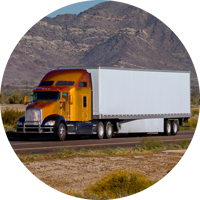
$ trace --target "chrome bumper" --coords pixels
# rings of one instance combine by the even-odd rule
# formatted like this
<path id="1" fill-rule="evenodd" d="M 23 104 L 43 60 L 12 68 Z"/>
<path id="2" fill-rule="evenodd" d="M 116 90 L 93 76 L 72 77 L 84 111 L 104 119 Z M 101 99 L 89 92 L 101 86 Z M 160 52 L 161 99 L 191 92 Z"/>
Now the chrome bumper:
<path id="1" fill-rule="evenodd" d="M 38 134 L 45 133 L 54 133 L 53 129 L 56 127 L 47 126 L 49 127 L 47 127 L 41 126 L 40 122 L 33 122 L 28 121 L 24 122 L 24 123 L 22 127 L 13 127 L 16 129 L 16 133 L 40 133 Z M 30 123 L 34 123 L 34 126 L 31 126 Z M 27 125 L 29 126 L 26 126 Z"/>

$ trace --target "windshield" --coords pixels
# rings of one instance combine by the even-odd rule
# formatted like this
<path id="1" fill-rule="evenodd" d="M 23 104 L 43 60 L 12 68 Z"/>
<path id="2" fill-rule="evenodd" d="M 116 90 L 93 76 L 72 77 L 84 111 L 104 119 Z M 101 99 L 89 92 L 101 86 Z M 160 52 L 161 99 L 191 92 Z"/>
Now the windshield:
<path id="1" fill-rule="evenodd" d="M 33 96 L 33 100 L 34 102 L 37 101 L 58 101 L 60 98 L 60 92 L 34 92 Z"/>

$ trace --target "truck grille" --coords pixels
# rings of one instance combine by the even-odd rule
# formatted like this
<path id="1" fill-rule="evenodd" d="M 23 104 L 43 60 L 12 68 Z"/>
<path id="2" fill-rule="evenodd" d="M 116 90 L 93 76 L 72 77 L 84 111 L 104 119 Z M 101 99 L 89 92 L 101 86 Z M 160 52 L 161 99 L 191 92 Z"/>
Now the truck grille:
<path id="1" fill-rule="evenodd" d="M 25 124 L 29 124 L 29 123 L 33 125 L 35 121 L 36 122 L 39 122 L 41 125 L 41 119 L 42 121 L 41 117 L 42 113 L 41 115 L 42 112 L 41 109 L 31 108 L 32 109 L 27 109 L 26 111 L 25 120 L 27 123 Z"/>

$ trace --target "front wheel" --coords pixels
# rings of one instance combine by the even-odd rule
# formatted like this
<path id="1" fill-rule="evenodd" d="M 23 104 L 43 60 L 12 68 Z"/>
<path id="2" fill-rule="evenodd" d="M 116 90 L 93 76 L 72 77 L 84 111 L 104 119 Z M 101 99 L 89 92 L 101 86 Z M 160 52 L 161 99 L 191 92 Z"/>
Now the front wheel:
<path id="1" fill-rule="evenodd" d="M 66 137 L 66 128 L 64 124 L 62 123 L 61 122 L 58 128 L 58 132 L 56 138 L 60 141 L 64 141 Z"/>

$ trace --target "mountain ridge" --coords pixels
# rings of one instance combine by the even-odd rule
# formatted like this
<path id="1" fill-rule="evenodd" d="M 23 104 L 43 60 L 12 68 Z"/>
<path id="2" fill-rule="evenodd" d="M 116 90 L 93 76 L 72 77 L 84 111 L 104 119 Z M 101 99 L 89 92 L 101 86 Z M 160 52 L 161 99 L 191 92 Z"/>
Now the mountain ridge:
<path id="1" fill-rule="evenodd" d="M 198 83 L 196 73 L 192 62 L 186 49 L 176 35 L 164 24 L 154 16 L 136 7 L 121 3 L 115 2 L 103 2 L 83 12 L 78 15 L 74 14 L 69 14 L 59 15 L 54 18 L 45 17 L 35 24 L 22 38 L 14 50 L 8 62 L 3 76 L 2 87 L 10 86 L 23 87 L 25 81 L 33 85 L 37 85 L 43 76 L 49 71 L 61 66 L 106 66 L 126 68 L 147 69 L 180 70 L 187 70 L 191 71 L 191 81 L 192 87 L 198 87 Z"/>

